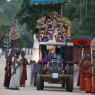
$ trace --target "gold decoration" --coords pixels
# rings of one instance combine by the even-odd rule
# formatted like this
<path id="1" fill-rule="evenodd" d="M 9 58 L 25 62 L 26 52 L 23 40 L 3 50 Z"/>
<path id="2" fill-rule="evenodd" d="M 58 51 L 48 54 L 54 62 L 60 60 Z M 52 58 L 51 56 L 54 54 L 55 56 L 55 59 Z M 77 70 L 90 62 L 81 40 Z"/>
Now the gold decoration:
<path id="1" fill-rule="evenodd" d="M 56 32 L 56 36 L 58 33 L 59 32 L 60 32 L 64 35 L 65 33 L 65 37 L 68 38 L 71 36 L 71 23 L 69 19 L 65 17 L 59 16 L 57 12 L 55 11 L 54 11 L 48 16 L 44 16 L 40 18 L 37 22 L 37 27 L 40 31 L 41 30 L 44 28 L 43 32 L 44 30 L 44 34 L 47 30 L 47 32 L 51 31 Z M 54 25 L 53 26 L 54 19 L 55 21 Z"/>
<path id="2" fill-rule="evenodd" d="M 11 29 L 9 34 L 10 40 L 16 40 L 20 38 L 20 32 L 18 28 L 17 24 L 13 24 L 12 28 Z"/>

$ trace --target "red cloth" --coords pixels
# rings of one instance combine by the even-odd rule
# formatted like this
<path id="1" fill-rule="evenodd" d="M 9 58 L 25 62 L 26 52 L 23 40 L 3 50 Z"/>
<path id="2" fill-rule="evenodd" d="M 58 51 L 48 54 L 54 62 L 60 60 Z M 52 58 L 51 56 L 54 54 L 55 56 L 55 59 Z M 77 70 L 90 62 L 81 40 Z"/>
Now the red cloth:
<path id="1" fill-rule="evenodd" d="M 7 70 L 9 71 L 5 71 L 4 83 L 4 87 L 7 87 L 8 88 L 10 83 L 11 75 L 11 69 Z"/>
<path id="2" fill-rule="evenodd" d="M 89 67 L 85 69 L 84 68 L 85 76 L 85 77 L 90 78 L 88 77 L 92 77 L 92 66 L 89 65 L 91 65 L 91 61 L 87 60 L 83 63 L 87 66 L 91 66 Z"/>
<path id="3" fill-rule="evenodd" d="M 91 65 L 91 61 L 90 60 L 86 60 L 84 63 L 85 66 L 88 66 L 88 68 L 84 69 L 85 75 L 85 80 L 86 78 L 85 82 L 86 81 L 85 91 L 90 93 L 92 89 L 92 66 L 89 65 Z M 89 66 L 90 66 L 90 67 L 89 68 Z"/>
<path id="4" fill-rule="evenodd" d="M 26 58 L 22 58 L 20 62 L 21 62 L 22 70 L 22 72 L 20 82 L 20 86 L 25 86 L 25 82 L 27 79 L 27 71 L 26 67 L 28 63 L 27 59 Z"/>
<path id="5" fill-rule="evenodd" d="M 86 80 L 86 85 L 85 90 L 86 92 L 90 92 L 91 94 L 92 86 L 92 77 L 87 77 Z"/>
<path id="6" fill-rule="evenodd" d="M 10 83 L 11 75 L 11 70 L 12 60 L 12 56 L 8 56 L 6 59 L 5 74 L 4 79 L 4 87 L 7 87 L 8 88 Z"/>
<path id="7" fill-rule="evenodd" d="M 85 90 L 86 83 L 85 79 L 85 75 L 84 74 L 80 74 L 80 88 L 81 90 Z"/>
<path id="8" fill-rule="evenodd" d="M 79 83 L 80 87 L 80 89 L 83 90 L 85 90 L 85 84 L 86 86 L 85 81 L 85 75 L 83 67 L 84 63 L 84 62 L 83 60 L 80 64 L 80 69 L 79 74 L 80 72 L 79 81 L 80 85 Z"/>
<path id="9" fill-rule="evenodd" d="M 95 78 L 93 78 L 92 85 L 91 93 L 95 93 Z"/>

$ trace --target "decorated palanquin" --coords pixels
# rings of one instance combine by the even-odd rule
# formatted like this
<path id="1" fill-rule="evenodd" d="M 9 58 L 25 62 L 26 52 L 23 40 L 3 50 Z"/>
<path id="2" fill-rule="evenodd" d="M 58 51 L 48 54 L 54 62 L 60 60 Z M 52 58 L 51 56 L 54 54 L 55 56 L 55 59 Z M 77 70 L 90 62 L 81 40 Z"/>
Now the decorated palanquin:
<path id="1" fill-rule="evenodd" d="M 46 42 L 51 40 L 57 42 L 65 42 L 66 40 L 67 39 L 71 37 L 71 23 L 68 18 L 60 16 L 56 11 L 54 11 L 48 16 L 44 16 L 40 18 L 37 22 L 37 27 L 39 36 L 38 37 L 39 41 L 42 42 Z"/>

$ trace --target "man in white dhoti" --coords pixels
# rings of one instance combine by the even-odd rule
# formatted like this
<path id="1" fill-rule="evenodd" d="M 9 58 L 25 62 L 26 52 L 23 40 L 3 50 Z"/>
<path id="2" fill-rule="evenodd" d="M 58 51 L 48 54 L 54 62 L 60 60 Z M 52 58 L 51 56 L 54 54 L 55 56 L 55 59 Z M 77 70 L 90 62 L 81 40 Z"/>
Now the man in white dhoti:
<path id="1" fill-rule="evenodd" d="M 12 68 L 12 73 L 10 82 L 9 89 L 18 90 L 19 90 L 20 82 L 20 77 L 21 73 L 20 62 L 19 55 L 20 57 L 20 51 L 18 49 L 16 52 L 16 55 L 13 61 Z"/>

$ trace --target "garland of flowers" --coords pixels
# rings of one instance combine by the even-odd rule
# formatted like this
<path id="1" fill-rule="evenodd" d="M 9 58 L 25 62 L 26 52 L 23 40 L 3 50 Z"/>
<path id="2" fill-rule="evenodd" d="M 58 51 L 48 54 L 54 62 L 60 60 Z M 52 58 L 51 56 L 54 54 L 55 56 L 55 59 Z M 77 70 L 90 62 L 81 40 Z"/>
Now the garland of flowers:
<path id="1" fill-rule="evenodd" d="M 68 18 L 59 16 L 57 12 L 53 11 L 55 12 L 53 12 L 48 16 L 44 16 L 40 18 L 37 22 L 37 28 L 39 31 L 39 37 L 40 41 L 47 41 L 51 39 L 51 40 L 56 39 L 57 42 L 63 42 L 68 38 L 71 36 L 71 23 Z"/>

